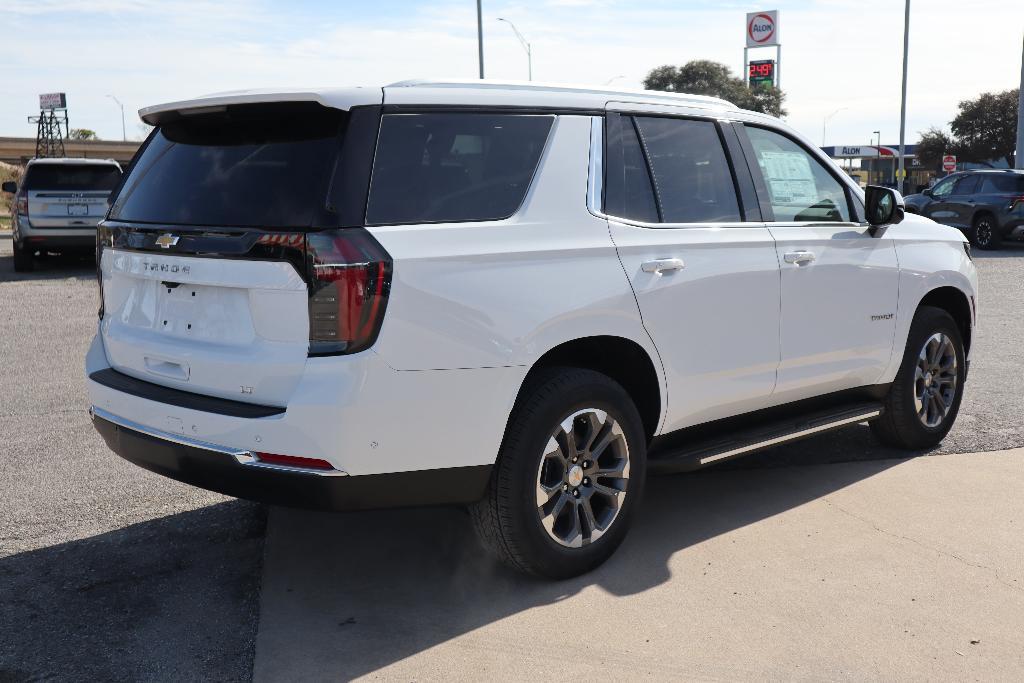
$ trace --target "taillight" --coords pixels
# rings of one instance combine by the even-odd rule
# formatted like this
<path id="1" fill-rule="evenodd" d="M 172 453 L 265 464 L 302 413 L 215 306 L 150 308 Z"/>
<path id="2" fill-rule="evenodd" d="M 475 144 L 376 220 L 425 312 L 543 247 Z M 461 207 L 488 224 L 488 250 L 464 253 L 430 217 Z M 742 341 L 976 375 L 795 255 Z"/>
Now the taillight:
<path id="1" fill-rule="evenodd" d="M 1009 204 L 1008 208 L 1011 212 L 1018 207 L 1022 203 L 1024 203 L 1024 196 L 1017 196 L 1012 198 Z"/>
<path id="2" fill-rule="evenodd" d="M 382 246 L 364 228 L 349 228 L 338 230 L 307 234 L 307 262 L 309 269 L 309 355 L 349 354 L 366 349 L 375 341 L 383 319 L 391 284 L 392 260 Z"/>
<path id="3" fill-rule="evenodd" d="M 16 196 L 17 213 L 22 216 L 27 218 L 29 214 L 27 193 L 23 192 Z"/>
<path id="4" fill-rule="evenodd" d="M 336 469 L 328 461 L 320 459 L 300 456 L 292 456 L 260 452 L 256 453 L 258 461 L 264 463 L 298 468 L 327 471 Z"/>

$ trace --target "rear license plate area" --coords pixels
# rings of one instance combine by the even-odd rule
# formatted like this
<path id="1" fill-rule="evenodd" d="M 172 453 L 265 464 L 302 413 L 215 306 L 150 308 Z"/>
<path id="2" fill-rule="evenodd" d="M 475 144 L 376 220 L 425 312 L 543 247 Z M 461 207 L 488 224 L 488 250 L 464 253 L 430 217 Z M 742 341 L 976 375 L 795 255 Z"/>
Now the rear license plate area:
<path id="1" fill-rule="evenodd" d="M 87 216 L 89 212 L 89 208 L 87 204 L 67 204 L 67 211 L 69 216 Z"/>

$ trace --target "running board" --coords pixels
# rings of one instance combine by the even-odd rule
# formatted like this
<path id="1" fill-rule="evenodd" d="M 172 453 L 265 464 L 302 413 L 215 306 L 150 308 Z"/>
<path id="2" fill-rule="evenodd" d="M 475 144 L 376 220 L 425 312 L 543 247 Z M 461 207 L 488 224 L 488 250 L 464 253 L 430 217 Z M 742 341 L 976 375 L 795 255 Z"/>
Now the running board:
<path id="1" fill-rule="evenodd" d="M 699 437 L 682 446 L 661 448 L 654 444 L 648 460 L 648 470 L 653 473 L 667 473 L 689 471 L 766 448 L 819 434 L 853 424 L 879 418 L 883 409 L 880 402 L 868 402 L 807 414 L 800 417 L 763 423 L 749 429 L 733 432 L 727 436 L 720 435 Z M 678 442 L 689 430 L 684 430 L 672 440 Z"/>

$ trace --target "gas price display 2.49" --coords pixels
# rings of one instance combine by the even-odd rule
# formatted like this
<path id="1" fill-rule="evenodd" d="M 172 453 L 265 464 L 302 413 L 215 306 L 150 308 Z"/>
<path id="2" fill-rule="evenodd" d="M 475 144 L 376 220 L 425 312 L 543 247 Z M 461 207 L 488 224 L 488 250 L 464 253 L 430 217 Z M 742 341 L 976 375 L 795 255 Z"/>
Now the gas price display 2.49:
<path id="1" fill-rule="evenodd" d="M 764 85 L 770 85 L 774 83 L 774 78 L 775 64 L 774 60 L 763 60 L 749 62 L 748 77 L 751 84 Z"/>

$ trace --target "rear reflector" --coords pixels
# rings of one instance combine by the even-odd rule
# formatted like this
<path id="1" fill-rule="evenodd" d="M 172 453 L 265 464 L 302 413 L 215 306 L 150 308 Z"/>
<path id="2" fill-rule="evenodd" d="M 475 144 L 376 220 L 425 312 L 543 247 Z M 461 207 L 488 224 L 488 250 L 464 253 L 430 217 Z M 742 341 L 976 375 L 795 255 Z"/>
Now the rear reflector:
<path id="1" fill-rule="evenodd" d="M 276 454 L 258 452 L 256 455 L 259 461 L 263 463 L 315 470 L 334 470 L 335 468 L 327 461 L 320 459 L 297 456 L 291 456 Z"/>
<path id="2" fill-rule="evenodd" d="M 375 341 L 382 322 L 390 289 L 392 266 L 391 258 L 383 248 L 364 228 L 348 228 L 339 230 L 310 233 L 307 238 L 308 250 L 310 297 L 309 301 L 310 355 L 325 355 L 354 353 L 366 349 Z"/>

